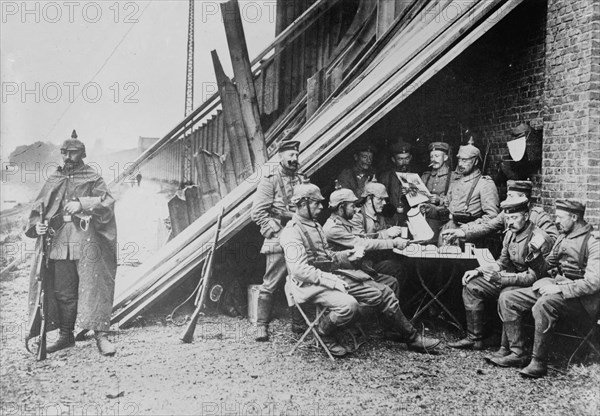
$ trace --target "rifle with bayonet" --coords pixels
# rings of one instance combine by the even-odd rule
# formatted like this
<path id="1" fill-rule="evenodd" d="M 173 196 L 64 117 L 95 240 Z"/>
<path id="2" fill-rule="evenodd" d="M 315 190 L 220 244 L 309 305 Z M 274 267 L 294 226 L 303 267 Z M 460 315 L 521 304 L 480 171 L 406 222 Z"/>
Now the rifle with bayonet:
<path id="1" fill-rule="evenodd" d="M 218 242 L 221 226 L 223 214 L 223 208 L 217 220 L 216 230 L 214 240 L 203 266 L 202 271 L 201 279 L 200 281 L 202 286 L 196 297 L 196 308 L 181 338 L 184 343 L 190 343 L 192 342 L 198 318 L 206 300 L 207 293 L 210 286 L 210 281 L 212 276 L 214 252 Z"/>
<path id="2" fill-rule="evenodd" d="M 25 341 L 26 349 L 31 353 L 35 353 L 30 349 L 29 342 L 34 337 L 38 338 L 37 348 L 35 352 L 37 361 L 45 360 L 47 355 L 46 346 L 47 346 L 46 337 L 47 324 L 46 319 L 47 309 L 46 276 L 48 258 L 46 251 L 50 241 L 46 234 L 39 235 L 36 249 L 35 260 L 33 264 L 32 273 L 35 273 L 36 289 L 36 300 L 37 298 L 36 308 L 28 328 L 28 334 Z M 44 219 L 45 208 L 43 203 L 41 203 L 39 209 L 41 220 L 44 224 L 48 224 Z"/>

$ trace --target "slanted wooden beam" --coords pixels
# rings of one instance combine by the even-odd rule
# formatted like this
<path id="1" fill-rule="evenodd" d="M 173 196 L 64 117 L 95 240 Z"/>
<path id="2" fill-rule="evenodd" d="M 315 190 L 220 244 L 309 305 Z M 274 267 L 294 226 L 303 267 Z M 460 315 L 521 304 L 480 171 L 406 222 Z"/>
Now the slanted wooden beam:
<path id="1" fill-rule="evenodd" d="M 306 118 L 309 119 L 317 110 L 323 102 L 325 98 L 325 93 L 324 70 L 320 69 L 311 77 L 307 81 L 307 97 Z"/>
<path id="2" fill-rule="evenodd" d="M 236 87 L 230 79 L 225 75 L 217 53 L 214 49 L 211 53 L 213 64 L 222 104 L 225 127 L 229 142 L 229 146 L 231 153 L 232 164 L 237 180 L 238 184 L 253 173 L 253 169 L 249 146 L 242 118 L 242 112 L 239 95 Z"/>
<path id="3" fill-rule="evenodd" d="M 241 17 L 237 0 L 231 0 L 221 4 L 221 8 L 232 64 L 240 98 L 240 103 L 244 125 L 255 169 L 266 162 L 268 158 L 265 141 L 260 121 L 260 116 L 254 83 Z"/>
<path id="4" fill-rule="evenodd" d="M 395 16 L 396 0 L 377 0 L 377 39 L 380 39 L 392 24 L 394 20 Z"/>

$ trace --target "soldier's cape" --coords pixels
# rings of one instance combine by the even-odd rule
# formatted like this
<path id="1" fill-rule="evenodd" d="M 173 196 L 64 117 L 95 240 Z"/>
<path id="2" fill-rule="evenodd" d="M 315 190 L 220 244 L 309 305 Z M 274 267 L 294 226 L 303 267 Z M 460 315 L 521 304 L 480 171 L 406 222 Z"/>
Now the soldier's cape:
<path id="1" fill-rule="evenodd" d="M 79 290 L 77 324 L 80 328 L 105 331 L 109 329 L 114 293 L 114 289 L 117 261 L 117 240 L 116 223 L 114 215 L 114 201 L 104 181 L 96 170 L 85 164 L 66 175 L 61 168 L 57 169 L 46 181 L 34 203 L 25 233 L 28 237 L 36 238 L 35 224 L 41 220 L 43 214 L 45 219 L 49 219 L 55 215 L 60 214 L 59 210 L 67 188 L 68 180 L 74 187 L 72 194 L 80 200 L 85 214 L 92 216 L 87 230 L 78 230 L 85 234 L 83 239 L 90 250 L 84 250 L 77 266 L 79 277 Z M 47 317 L 48 331 L 56 329 L 58 323 L 57 304 L 51 289 L 47 291 Z M 36 272 L 34 264 L 30 274 L 29 309 L 29 320 L 33 321 L 37 302 L 36 294 Z M 44 203 L 45 213 L 39 212 L 40 203 Z M 27 336 L 34 337 L 38 328 L 32 328 L 33 332 Z M 47 274 L 52 272 L 50 267 L 42 272 Z M 46 267 L 46 262 L 41 266 Z"/>

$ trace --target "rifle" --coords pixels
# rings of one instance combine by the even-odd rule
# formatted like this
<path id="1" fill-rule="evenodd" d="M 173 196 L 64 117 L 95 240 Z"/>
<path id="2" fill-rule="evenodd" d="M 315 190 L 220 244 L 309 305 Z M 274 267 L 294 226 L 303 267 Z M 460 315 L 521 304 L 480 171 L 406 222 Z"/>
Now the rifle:
<path id="1" fill-rule="evenodd" d="M 204 264 L 201 277 L 202 287 L 196 299 L 196 308 L 180 340 L 185 343 L 192 343 L 194 333 L 200 313 L 205 303 L 210 281 L 212 275 L 214 251 L 215 251 L 218 241 L 221 227 L 222 219 L 224 213 L 224 209 L 223 207 L 217 221 L 216 230 L 214 240 Z"/>
<path id="2" fill-rule="evenodd" d="M 46 305 L 47 307 L 45 273 L 47 265 L 43 266 L 43 262 L 47 260 L 47 256 L 45 251 L 48 244 L 46 234 L 38 236 L 38 248 L 37 246 L 35 261 L 33 265 L 37 283 L 37 304 L 33 319 L 30 323 L 28 330 L 28 334 L 25 343 L 26 348 L 30 353 L 34 353 L 29 349 L 29 340 L 34 336 L 38 336 L 39 340 L 35 354 L 37 361 L 45 360 L 47 356 L 46 348 L 47 344 L 46 335 L 47 330 L 46 319 Z M 41 217 L 43 222 L 47 223 L 44 219 L 44 205 L 42 202 L 39 208 Z M 31 334 L 37 334 L 32 336 Z"/>

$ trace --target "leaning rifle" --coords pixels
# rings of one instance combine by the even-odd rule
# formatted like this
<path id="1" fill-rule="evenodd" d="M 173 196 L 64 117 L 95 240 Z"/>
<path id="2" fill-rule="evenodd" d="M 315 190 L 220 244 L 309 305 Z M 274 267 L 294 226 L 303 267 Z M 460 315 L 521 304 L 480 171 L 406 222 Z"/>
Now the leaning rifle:
<path id="1" fill-rule="evenodd" d="M 202 286 L 199 293 L 199 299 L 197 303 L 196 308 L 181 338 L 184 343 L 191 343 L 192 341 L 198 318 L 206 300 L 213 269 L 214 252 L 218 242 L 221 226 L 223 214 L 223 210 L 222 210 L 217 220 L 216 230 L 214 240 L 204 264 L 201 278 Z"/>
<path id="2" fill-rule="evenodd" d="M 28 333 L 25 343 L 26 348 L 30 353 L 34 353 L 29 346 L 30 339 L 37 336 L 39 340 L 35 353 L 37 361 L 41 361 L 46 359 L 47 353 L 46 349 L 47 343 L 46 337 L 47 327 L 46 316 L 47 300 L 45 276 L 47 268 L 44 262 L 47 262 L 46 248 L 48 244 L 48 240 L 45 234 L 38 237 L 38 239 L 32 273 L 35 273 L 36 285 L 36 300 L 37 298 L 36 308 L 32 319 L 29 324 Z M 41 202 L 39 210 L 42 221 L 44 218 L 44 204 Z"/>

